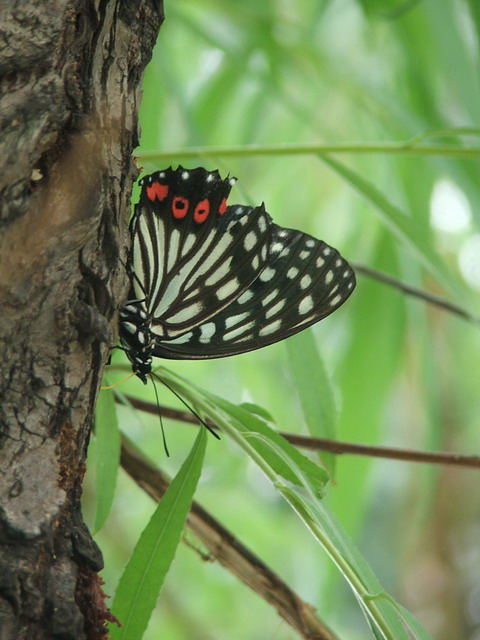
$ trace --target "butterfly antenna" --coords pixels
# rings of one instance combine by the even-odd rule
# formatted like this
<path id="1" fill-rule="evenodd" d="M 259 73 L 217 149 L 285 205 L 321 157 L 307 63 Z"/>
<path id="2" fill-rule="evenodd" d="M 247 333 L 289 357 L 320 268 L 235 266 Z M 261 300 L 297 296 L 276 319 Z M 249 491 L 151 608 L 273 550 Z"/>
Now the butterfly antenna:
<path id="1" fill-rule="evenodd" d="M 221 439 L 220 437 L 199 415 L 182 397 L 182 396 L 156 374 L 152 371 L 150 375 L 155 377 L 162 384 L 169 389 L 172 394 L 179 399 L 182 403 L 197 419 L 213 436 L 219 440 Z"/>
<path id="2" fill-rule="evenodd" d="M 107 390 L 112 389 L 116 387 L 125 382 L 134 376 L 136 374 L 133 372 L 121 380 L 114 383 L 110 385 L 100 387 L 101 390 Z"/>
<path id="3" fill-rule="evenodd" d="M 169 452 L 166 440 L 165 432 L 162 417 L 160 409 L 158 414 L 160 422 L 163 443 L 166 455 L 169 457 Z M 158 393 L 154 377 L 156 377 L 161 383 L 162 381 L 156 376 L 151 371 L 151 377 L 153 385 L 156 398 L 157 406 L 158 407 L 160 406 Z"/>

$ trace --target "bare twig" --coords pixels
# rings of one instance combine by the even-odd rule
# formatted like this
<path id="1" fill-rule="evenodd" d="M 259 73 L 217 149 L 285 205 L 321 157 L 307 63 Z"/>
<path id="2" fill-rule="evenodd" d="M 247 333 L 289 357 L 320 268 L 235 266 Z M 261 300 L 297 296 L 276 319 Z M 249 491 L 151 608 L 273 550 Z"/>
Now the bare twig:
<path id="1" fill-rule="evenodd" d="M 407 294 L 422 299 L 430 304 L 435 305 L 453 313 L 473 323 L 480 324 L 480 317 L 473 315 L 461 307 L 437 295 L 405 283 L 389 275 L 358 263 L 350 262 L 355 271 L 366 275 L 372 278 L 402 291 Z"/>
<path id="2" fill-rule="evenodd" d="M 360 444 L 299 435 L 284 432 L 280 434 L 294 445 L 311 450 L 322 450 L 337 454 L 348 454 L 414 462 L 459 466 L 467 468 L 480 468 L 480 456 L 443 452 L 429 452 L 410 449 L 403 449 Z M 154 404 L 131 396 L 125 396 L 129 403 L 136 409 L 156 415 L 160 414 L 164 417 L 187 423 L 198 425 L 199 423 L 196 417 L 188 412 Z M 212 429 L 219 428 L 213 423 L 207 422 Z"/>
<path id="3" fill-rule="evenodd" d="M 273 571 L 197 503 L 193 501 L 187 520 L 187 525 L 208 549 L 210 558 L 215 560 L 235 575 L 246 585 L 275 607 L 281 617 L 306 640 L 336 640 L 336 636 L 316 615 L 313 606 L 305 602 L 281 580 L 279 576 Z M 121 461 L 122 467 L 154 500 L 159 501 L 169 485 L 169 479 L 148 461 L 124 438 L 122 442 Z"/>

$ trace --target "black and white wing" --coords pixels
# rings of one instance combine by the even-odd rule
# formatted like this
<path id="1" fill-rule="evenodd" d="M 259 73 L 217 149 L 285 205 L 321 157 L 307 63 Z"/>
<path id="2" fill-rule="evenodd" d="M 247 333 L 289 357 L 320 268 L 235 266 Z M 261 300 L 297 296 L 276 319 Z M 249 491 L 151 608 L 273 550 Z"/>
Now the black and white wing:
<path id="1" fill-rule="evenodd" d="M 227 307 L 245 291 L 267 264 L 272 222 L 262 206 L 253 209 L 241 206 L 227 207 L 225 203 L 235 178 L 221 180 L 217 171 L 208 172 L 203 169 L 187 170 L 180 168 L 175 171 L 170 169 L 153 174 L 142 181 L 142 194 L 131 224 L 133 242 L 131 262 L 135 299 L 144 300 L 146 311 L 151 321 L 151 330 L 157 340 L 170 339 L 192 329 Z"/>
<path id="2" fill-rule="evenodd" d="M 142 192 L 131 223 L 132 247 L 129 262 L 132 281 L 131 298 L 120 311 L 120 337 L 135 373 L 145 382 L 151 369 L 152 356 L 177 359 L 198 359 L 223 357 L 251 351 L 289 337 L 332 313 L 349 297 L 356 285 L 353 270 L 337 251 L 322 241 L 301 232 L 275 225 L 263 205 L 254 208 L 240 205 L 227 206 L 227 199 L 235 178 L 222 179 L 217 171 L 208 172 L 203 167 L 190 170 L 180 167 L 175 170 L 171 168 L 149 175 L 141 181 Z"/>
<path id="3" fill-rule="evenodd" d="M 277 226 L 270 220 L 271 232 L 266 263 L 255 278 L 237 299 L 209 319 L 183 334 L 172 339 L 155 343 L 152 355 L 174 359 L 197 359 L 221 357 L 243 353 L 260 348 L 284 339 L 312 325 L 332 313 L 345 302 L 355 288 L 355 276 L 353 270 L 337 251 L 325 243 L 301 232 Z"/>

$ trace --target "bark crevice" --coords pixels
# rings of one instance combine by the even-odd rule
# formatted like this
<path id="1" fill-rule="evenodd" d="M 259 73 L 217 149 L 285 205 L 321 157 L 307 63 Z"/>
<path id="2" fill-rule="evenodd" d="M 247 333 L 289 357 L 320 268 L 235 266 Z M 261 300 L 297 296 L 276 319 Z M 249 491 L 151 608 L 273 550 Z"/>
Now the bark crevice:
<path id="1" fill-rule="evenodd" d="M 151 0 L 129 3 L 122 1 L 57 0 L 47 4 L 16 0 L 0 10 L 0 136 L 0 360 L 0 639 L 99 639 L 106 637 L 104 623 L 109 619 L 98 575 L 103 560 L 83 521 L 80 508 L 81 485 L 96 396 L 104 364 L 117 333 L 116 314 L 128 291 L 127 279 L 123 265 L 128 244 L 129 196 L 137 171 L 130 156 L 138 142 L 137 123 L 141 78 L 163 18 L 160 4 Z"/>

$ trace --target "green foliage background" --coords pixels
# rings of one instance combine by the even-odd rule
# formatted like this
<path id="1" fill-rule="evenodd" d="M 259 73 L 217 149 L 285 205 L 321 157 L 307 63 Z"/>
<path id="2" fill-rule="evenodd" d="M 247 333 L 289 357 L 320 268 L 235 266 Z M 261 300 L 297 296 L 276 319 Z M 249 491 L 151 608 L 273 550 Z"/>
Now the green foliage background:
<path id="1" fill-rule="evenodd" d="M 478 173 L 480 151 L 464 158 L 463 151 L 480 147 L 478 137 L 454 132 L 422 141 L 414 153 L 398 146 L 427 131 L 478 126 L 480 10 L 475 0 L 382 1 L 378 0 L 320 2 L 184 0 L 166 3 L 166 20 L 145 79 L 141 118 L 140 163 L 147 173 L 168 164 L 217 168 L 240 179 L 229 201 L 254 204 L 262 202 L 278 224 L 299 228 L 332 244 L 348 259 L 388 273 L 414 285 L 443 295 L 479 314 L 480 263 L 470 265 L 470 285 L 459 262 L 469 247 L 479 247 L 480 199 Z M 337 439 L 392 446 L 474 453 L 478 450 L 480 343 L 478 326 L 359 275 L 356 292 L 345 306 L 313 329 L 335 393 Z M 367 558 L 386 590 L 414 613 L 436 640 L 480 639 L 479 471 L 346 456 L 336 459 L 335 479 L 325 500 Z M 252 463 L 225 437 L 219 442 L 211 438 L 196 498 L 289 583 L 343 639 L 354 640 L 372 637 L 356 602 L 331 563 Z M 181 545 L 168 575 L 158 607 L 144 638 L 173 640 L 222 638 L 287 640 L 295 634 L 268 605 L 213 563 L 202 563 L 189 546 Z M 172 370 L 234 403 L 252 402 L 267 408 L 280 430 L 307 433 L 292 376 L 288 349 L 281 343 L 260 351 L 229 359 L 206 362 L 166 363 Z M 112 512 L 97 538 L 105 556 L 106 592 L 113 593 L 123 566 L 153 510 L 152 502 L 121 473 Z M 157 419 L 119 407 L 119 426 L 155 461 L 174 475 L 189 452 L 196 430 L 165 421 L 171 457 L 166 461 Z M 452 233 L 431 225 L 432 192 L 445 179 L 454 186 L 457 202 L 465 198 L 471 214 L 467 224 Z M 360 185 L 315 154 L 299 153 L 303 144 L 360 145 L 332 156 L 376 188 L 378 198 L 359 193 Z M 134 379 L 119 390 L 152 399 L 153 390 Z M 289 153 L 251 154 L 245 144 L 265 149 L 285 142 L 293 146 Z M 93 471 L 87 479 L 85 510 L 93 515 Z M 161 388 L 162 403 L 178 404 Z M 397 221 L 388 203 L 402 211 Z M 196 159 L 187 151 L 199 148 Z M 436 154 L 424 147 L 438 145 Z"/>

